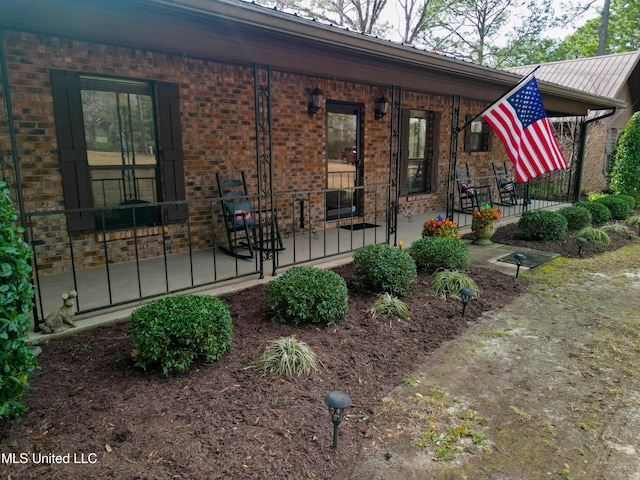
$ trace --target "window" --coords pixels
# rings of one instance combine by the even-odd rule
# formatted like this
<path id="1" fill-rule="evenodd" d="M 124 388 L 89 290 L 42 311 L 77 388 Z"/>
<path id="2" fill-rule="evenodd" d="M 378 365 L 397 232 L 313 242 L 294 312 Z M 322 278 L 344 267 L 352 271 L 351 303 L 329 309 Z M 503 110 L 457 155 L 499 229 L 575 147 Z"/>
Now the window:
<path id="1" fill-rule="evenodd" d="M 604 158 L 603 173 L 609 174 L 612 167 L 612 156 L 614 151 L 618 136 L 618 132 L 616 128 L 609 128 L 607 131 L 607 136 L 605 146 Z"/>
<path id="2" fill-rule="evenodd" d="M 66 209 L 108 207 L 184 199 L 184 180 L 178 106 L 178 88 L 174 85 L 81 75 L 65 72 L 52 72 L 52 84 L 65 204 Z M 131 209 L 115 209 L 104 215 L 91 212 L 69 214 L 69 225 L 72 232 L 89 231 L 99 228 L 127 227 L 133 225 L 133 214 Z M 161 222 L 159 210 L 153 207 L 136 208 L 136 225 L 157 224 Z M 186 207 L 181 205 L 167 209 L 167 221 L 178 221 L 186 218 Z"/>
<path id="3" fill-rule="evenodd" d="M 490 150 L 490 132 L 491 130 L 488 124 L 481 118 L 477 118 L 472 121 L 473 117 L 472 115 L 466 115 L 466 121 L 467 125 L 465 129 L 465 135 L 464 139 L 465 151 L 470 152 L 485 152 Z"/>
<path id="4" fill-rule="evenodd" d="M 403 195 L 429 193 L 435 191 L 437 168 L 437 160 L 436 156 L 437 146 L 437 117 L 434 111 L 406 110 L 403 113 L 403 134 L 400 164 L 400 193 Z"/>

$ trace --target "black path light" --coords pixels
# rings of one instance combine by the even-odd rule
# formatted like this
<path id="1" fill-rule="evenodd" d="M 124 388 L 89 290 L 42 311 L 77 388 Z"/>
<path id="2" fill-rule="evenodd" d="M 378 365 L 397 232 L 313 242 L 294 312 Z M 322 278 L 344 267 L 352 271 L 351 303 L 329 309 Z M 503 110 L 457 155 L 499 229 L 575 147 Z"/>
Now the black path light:
<path id="1" fill-rule="evenodd" d="M 579 257 L 583 257 L 584 249 L 585 246 L 587 242 L 587 239 L 582 237 L 578 237 L 576 240 L 578 248 L 578 253 Z"/>
<path id="2" fill-rule="evenodd" d="M 345 411 L 351 404 L 351 398 L 346 393 L 339 391 L 331 391 L 324 399 L 325 404 L 328 406 L 330 417 L 334 427 L 333 434 L 333 443 L 332 448 L 337 449 L 339 430 L 339 425 L 344 417 Z"/>
<path id="3" fill-rule="evenodd" d="M 476 296 L 476 292 L 473 290 L 469 288 L 463 288 L 461 289 L 460 290 L 460 294 L 461 300 L 463 304 L 462 315 L 464 318 L 467 305 L 471 299 L 472 299 Z"/>
<path id="4" fill-rule="evenodd" d="M 520 268 L 523 263 L 527 258 L 527 256 L 523 253 L 519 252 L 514 254 L 514 257 L 516 261 L 517 269 L 516 274 L 516 278 L 518 278 Z"/>

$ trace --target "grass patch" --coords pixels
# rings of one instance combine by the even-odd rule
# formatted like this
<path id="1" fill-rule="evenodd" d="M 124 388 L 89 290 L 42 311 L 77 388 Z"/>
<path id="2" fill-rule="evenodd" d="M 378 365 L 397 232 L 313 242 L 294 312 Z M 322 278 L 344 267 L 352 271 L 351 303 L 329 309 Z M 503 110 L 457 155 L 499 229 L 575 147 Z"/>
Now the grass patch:
<path id="1" fill-rule="evenodd" d="M 462 400 L 451 397 L 445 389 L 439 386 L 433 386 L 423 385 L 419 392 L 414 391 L 410 394 L 404 393 L 398 398 L 393 399 L 389 398 L 385 399 L 380 414 L 393 423 L 400 426 L 397 433 L 404 433 L 409 435 L 415 445 L 432 454 L 432 458 L 437 461 L 449 461 L 454 460 L 457 454 L 474 451 L 485 446 L 488 441 L 486 430 L 488 422 L 475 411 L 465 406 Z M 409 379 L 413 381 L 414 377 L 410 374 L 405 380 Z"/>

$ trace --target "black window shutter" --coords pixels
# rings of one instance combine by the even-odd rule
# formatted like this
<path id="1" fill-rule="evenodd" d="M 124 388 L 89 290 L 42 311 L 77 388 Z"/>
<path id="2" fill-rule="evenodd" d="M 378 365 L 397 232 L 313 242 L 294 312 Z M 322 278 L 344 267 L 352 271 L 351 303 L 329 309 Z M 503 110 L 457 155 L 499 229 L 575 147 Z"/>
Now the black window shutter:
<path id="1" fill-rule="evenodd" d="M 164 183 L 165 201 L 178 201 L 185 200 L 184 168 L 180 122 L 179 97 L 179 88 L 177 84 L 157 83 L 158 92 L 159 136 L 159 155 Z M 187 204 L 168 206 L 167 211 L 167 220 L 171 222 L 184 221 L 187 217 Z"/>
<path id="2" fill-rule="evenodd" d="M 93 198 L 87 157 L 81 96 L 78 75 L 70 72 L 51 71 L 51 80 L 54 108 L 54 112 L 60 161 L 65 209 L 93 208 Z M 95 215 L 92 211 L 82 213 L 74 213 L 68 215 L 69 228 L 71 232 L 89 231 L 95 229 Z"/>

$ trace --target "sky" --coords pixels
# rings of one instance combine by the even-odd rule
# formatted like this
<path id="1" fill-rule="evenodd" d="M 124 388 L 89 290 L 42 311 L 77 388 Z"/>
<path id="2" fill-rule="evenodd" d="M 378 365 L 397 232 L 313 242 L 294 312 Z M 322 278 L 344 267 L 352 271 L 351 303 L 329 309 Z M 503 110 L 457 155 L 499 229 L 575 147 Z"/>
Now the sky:
<path id="1" fill-rule="evenodd" d="M 604 0 L 595 0 L 588 12 L 579 19 L 579 21 L 565 28 L 559 29 L 549 29 L 543 35 L 550 38 L 561 39 L 569 35 L 589 20 L 598 16 L 604 4 Z M 400 13 L 402 10 L 398 0 L 388 0 L 382 15 L 382 20 L 390 23 L 395 26 L 400 25 Z M 393 32 L 389 32 L 388 36 L 391 40 L 400 41 L 401 39 L 396 27 Z M 560 13 L 560 9 L 559 2 L 554 2 L 554 6 L 556 13 Z M 574 0 L 566 0 L 562 3 L 573 4 L 579 3 Z"/>

